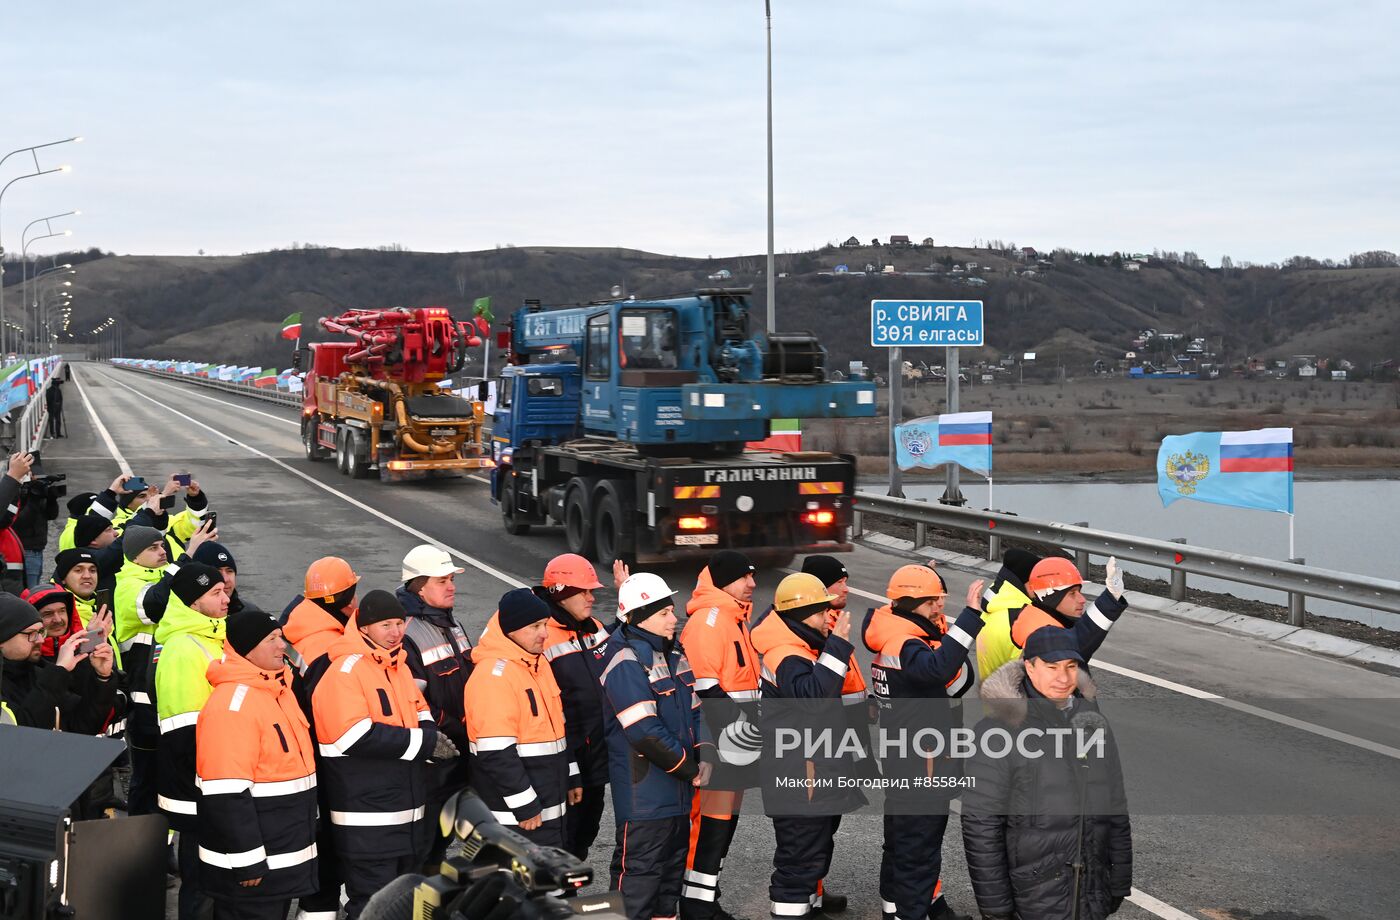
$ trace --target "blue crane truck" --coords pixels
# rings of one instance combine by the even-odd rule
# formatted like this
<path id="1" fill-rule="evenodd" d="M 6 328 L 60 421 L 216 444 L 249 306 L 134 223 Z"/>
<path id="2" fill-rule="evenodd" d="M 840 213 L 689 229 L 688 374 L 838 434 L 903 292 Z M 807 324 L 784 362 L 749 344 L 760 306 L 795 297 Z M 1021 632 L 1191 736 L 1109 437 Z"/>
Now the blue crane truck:
<path id="1" fill-rule="evenodd" d="M 825 351 L 812 333 L 751 334 L 748 289 L 715 289 L 652 300 L 625 299 L 551 308 L 529 300 L 510 319 L 508 360 L 495 385 L 492 492 L 509 534 L 525 534 L 535 525 L 562 524 L 569 549 L 609 566 L 616 559 L 649 564 L 705 556 L 721 548 L 739 549 L 768 565 L 786 564 L 798 552 L 847 552 L 856 476 L 854 457 L 817 451 L 778 453 L 745 449 L 748 442 L 766 439 L 773 418 L 873 417 L 877 409 L 873 383 L 827 381 Z"/>

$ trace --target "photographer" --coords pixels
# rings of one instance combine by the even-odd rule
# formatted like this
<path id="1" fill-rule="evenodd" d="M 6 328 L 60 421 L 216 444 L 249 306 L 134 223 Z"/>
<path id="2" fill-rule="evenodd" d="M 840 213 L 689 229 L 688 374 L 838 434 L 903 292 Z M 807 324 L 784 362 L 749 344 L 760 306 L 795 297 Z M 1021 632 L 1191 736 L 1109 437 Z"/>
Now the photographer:
<path id="1" fill-rule="evenodd" d="M 45 567 L 44 558 L 48 540 L 49 522 L 56 520 L 60 512 L 59 499 L 66 494 L 66 475 L 59 474 L 48 476 L 33 476 L 21 484 L 19 508 L 14 520 L 13 527 L 23 546 L 26 588 L 34 588 L 42 582 Z"/>
<path id="2" fill-rule="evenodd" d="M 5 476 L 0 476 L 0 559 L 3 559 L 4 569 L 0 576 L 0 589 L 15 595 L 21 593 L 27 586 L 25 575 L 25 551 L 23 543 L 13 528 L 20 508 L 22 485 L 29 476 L 34 460 L 31 453 L 17 453 L 10 456 Z"/>
<path id="3" fill-rule="evenodd" d="M 111 647 L 101 642 L 89 653 L 80 648 L 88 637 L 86 632 L 75 633 L 64 642 L 52 663 L 43 658 L 42 649 L 46 631 L 42 618 L 33 605 L 13 595 L 0 593 L 0 695 L 11 709 L 18 725 L 92 735 L 100 733 L 112 710 L 119 684 L 113 678 L 113 659 Z"/>

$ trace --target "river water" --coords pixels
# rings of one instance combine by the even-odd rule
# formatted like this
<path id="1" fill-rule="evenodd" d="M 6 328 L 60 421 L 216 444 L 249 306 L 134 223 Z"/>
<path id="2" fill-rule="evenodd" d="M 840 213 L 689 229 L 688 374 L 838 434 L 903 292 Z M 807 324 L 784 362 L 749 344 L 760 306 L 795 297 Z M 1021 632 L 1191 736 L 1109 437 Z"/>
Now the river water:
<path id="1" fill-rule="evenodd" d="M 1288 558 L 1288 520 L 1287 515 L 1181 500 L 1164 509 L 1153 483 L 1071 483 L 995 484 L 995 506 L 1031 519 L 1071 523 L 1087 521 L 1091 528 L 1160 539 L 1185 538 L 1188 544 L 1274 559 Z M 1295 483 L 1295 554 L 1315 566 L 1391 579 L 1400 578 L 1400 480 L 1300 481 Z M 1310 599 L 1306 609 L 1314 613 L 1343 617 L 1376 626 L 1400 630 L 1400 615 Z M 1187 585 L 1285 605 L 1286 594 L 1261 588 L 1190 575 Z M 961 487 L 971 509 L 987 507 L 988 491 L 986 483 L 964 473 Z M 905 495 L 935 501 L 943 494 L 943 484 L 909 485 L 906 479 Z M 1164 578 L 1164 570 L 1126 564 L 1125 569 L 1145 577 Z M 888 487 L 885 483 L 861 486 L 884 494 Z"/>

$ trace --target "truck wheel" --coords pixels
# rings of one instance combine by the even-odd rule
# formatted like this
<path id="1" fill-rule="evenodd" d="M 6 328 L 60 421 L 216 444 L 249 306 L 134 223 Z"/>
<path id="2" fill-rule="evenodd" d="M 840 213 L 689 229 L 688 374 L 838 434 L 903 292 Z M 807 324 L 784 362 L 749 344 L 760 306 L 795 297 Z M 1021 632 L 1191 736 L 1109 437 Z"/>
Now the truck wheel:
<path id="1" fill-rule="evenodd" d="M 603 568 L 610 568 L 616 560 L 622 557 L 624 551 L 623 546 L 624 521 L 621 506 L 616 496 L 610 493 L 603 493 L 594 512 L 594 536 L 596 551 L 596 560 Z"/>
<path id="2" fill-rule="evenodd" d="M 564 519 L 566 542 L 570 552 L 589 558 L 593 557 L 595 549 L 594 530 L 591 519 L 587 490 L 582 485 L 576 485 L 570 488 L 565 500 Z"/>
<path id="3" fill-rule="evenodd" d="M 303 419 L 302 428 L 302 435 L 306 460 L 313 462 L 319 462 L 327 458 L 329 452 L 317 442 L 317 421 L 314 416 L 308 419 Z"/>
<path id="4" fill-rule="evenodd" d="M 365 455 L 368 449 L 363 435 L 359 431 L 351 430 L 347 432 L 347 444 L 346 448 L 347 462 L 347 471 L 353 479 L 366 479 L 370 473 L 368 458 Z"/>
<path id="5" fill-rule="evenodd" d="M 509 476 L 503 486 L 501 492 L 500 503 L 504 528 L 508 534 L 517 536 L 528 534 L 530 530 L 530 524 L 522 522 L 520 513 L 517 507 L 517 498 L 513 476 Z"/>

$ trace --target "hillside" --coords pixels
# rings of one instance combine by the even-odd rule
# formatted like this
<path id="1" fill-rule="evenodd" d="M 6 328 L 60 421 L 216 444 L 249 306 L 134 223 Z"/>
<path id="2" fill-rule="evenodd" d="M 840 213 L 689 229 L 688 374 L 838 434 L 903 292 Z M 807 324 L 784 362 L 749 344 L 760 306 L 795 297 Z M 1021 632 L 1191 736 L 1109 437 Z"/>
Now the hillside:
<path id="1" fill-rule="evenodd" d="M 1205 269 L 1155 261 L 1136 271 L 1059 259 L 1049 266 L 1021 263 L 998 252 L 943 247 L 913 250 L 828 248 L 778 256 L 779 328 L 817 331 L 837 367 L 857 358 L 879 368 L 886 356 L 868 345 L 868 301 L 884 297 L 984 299 L 990 348 L 965 360 L 1036 350 L 1040 368 L 1064 366 L 1071 375 L 1088 371 L 1096 359 L 1119 359 L 1137 332 L 1149 328 L 1221 341 L 1226 361 L 1304 353 L 1348 359 L 1361 367 L 1400 355 L 1400 269 Z M 127 354 L 286 365 L 291 345 L 278 339 L 281 319 L 292 311 L 303 312 L 308 335 L 316 335 L 315 319 L 347 307 L 442 304 L 467 315 L 466 305 L 479 296 L 491 295 L 498 321 L 526 297 L 558 304 L 604 298 L 615 284 L 642 297 L 716 286 L 752 286 L 759 316 L 765 308 L 762 255 L 715 259 L 675 257 L 624 249 L 528 247 L 461 253 L 304 249 L 215 257 L 107 256 L 86 261 L 75 278 L 75 342 L 109 315 L 124 323 Z M 986 286 L 971 287 L 947 275 L 908 274 L 975 260 Z M 857 268 L 894 264 L 899 274 L 833 274 L 837 263 Z M 733 274 L 731 281 L 707 279 L 722 268 Z M 12 266 L 5 276 L 16 289 L 19 272 Z M 7 303 L 18 303 L 18 291 L 7 289 Z"/>

